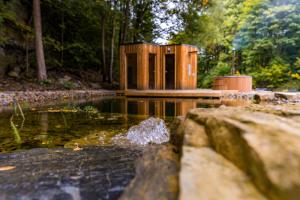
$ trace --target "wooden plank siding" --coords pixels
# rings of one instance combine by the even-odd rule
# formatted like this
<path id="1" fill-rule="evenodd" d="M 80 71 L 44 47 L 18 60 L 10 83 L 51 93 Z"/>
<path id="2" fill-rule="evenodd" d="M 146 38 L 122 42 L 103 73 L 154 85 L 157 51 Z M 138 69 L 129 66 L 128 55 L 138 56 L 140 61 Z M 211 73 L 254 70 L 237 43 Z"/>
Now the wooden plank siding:
<path id="1" fill-rule="evenodd" d="M 166 55 L 170 54 L 174 54 L 175 59 L 174 62 L 175 66 L 174 79 L 175 89 L 197 89 L 197 47 L 186 45 L 165 45 L 161 46 L 152 44 L 140 44 L 120 45 L 120 90 L 128 90 L 127 83 L 128 79 L 127 74 L 127 54 L 133 54 L 133 53 L 137 55 L 137 90 L 145 90 L 149 89 L 149 54 L 155 54 L 155 63 L 154 88 L 157 90 L 161 90 L 166 88 L 166 82 L 165 78 L 166 70 Z"/>

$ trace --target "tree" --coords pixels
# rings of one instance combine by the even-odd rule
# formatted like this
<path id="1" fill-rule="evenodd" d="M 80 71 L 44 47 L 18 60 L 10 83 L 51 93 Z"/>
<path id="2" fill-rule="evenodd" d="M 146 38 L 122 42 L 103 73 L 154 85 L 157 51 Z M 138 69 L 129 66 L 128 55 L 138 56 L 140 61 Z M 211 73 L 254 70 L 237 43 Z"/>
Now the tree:
<path id="1" fill-rule="evenodd" d="M 224 26 L 223 24 L 225 15 L 224 4 L 224 0 L 216 0 L 206 1 L 208 0 L 198 1 L 189 0 L 185 1 L 179 1 L 175 7 L 175 11 L 173 11 L 177 16 L 179 22 L 175 23 L 180 25 L 178 29 L 171 33 L 171 43 L 185 43 L 195 45 L 200 49 L 199 64 L 199 80 L 203 81 L 207 77 L 213 77 L 208 75 L 211 70 L 215 71 L 225 71 L 223 70 L 214 70 L 212 69 L 218 65 L 220 54 L 224 49 L 222 43 L 224 35 Z M 203 87 L 202 82 L 199 82 L 198 86 Z M 205 87 L 209 87 L 211 85 L 205 84 Z M 225 66 L 222 64 L 218 66 Z M 204 81 L 207 82 L 212 82 L 210 81 Z"/>
<path id="2" fill-rule="evenodd" d="M 114 13 L 116 9 L 116 5 L 117 3 L 116 1 L 112 1 L 111 5 L 112 19 L 112 23 L 111 30 L 112 28 L 111 39 L 111 53 L 110 57 L 111 56 L 109 68 L 109 82 L 112 83 L 113 81 L 113 73 L 114 57 L 115 44 L 115 40 L 116 24 L 115 23 L 116 19 L 115 21 L 116 16 L 115 16 L 116 14 Z"/>
<path id="3" fill-rule="evenodd" d="M 47 74 L 45 62 L 43 44 L 42 32 L 41 13 L 40 4 L 40 0 L 33 0 L 33 7 L 34 19 L 35 39 L 35 49 L 36 53 L 37 71 L 37 76 L 39 81 L 42 81 L 47 79 Z"/>

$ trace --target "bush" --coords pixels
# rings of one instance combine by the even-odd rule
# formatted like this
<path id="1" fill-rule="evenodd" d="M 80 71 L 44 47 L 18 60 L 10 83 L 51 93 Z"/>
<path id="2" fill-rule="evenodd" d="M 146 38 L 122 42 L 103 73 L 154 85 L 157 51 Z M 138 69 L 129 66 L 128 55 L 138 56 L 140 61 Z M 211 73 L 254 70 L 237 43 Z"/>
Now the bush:
<path id="1" fill-rule="evenodd" d="M 280 90 L 296 91 L 299 91 L 300 89 L 300 80 L 292 80 L 288 81 L 287 83 L 285 83 L 278 88 Z"/>
<path id="2" fill-rule="evenodd" d="M 213 87 L 212 86 L 213 80 L 214 77 L 219 76 L 230 75 L 231 68 L 228 64 L 223 62 L 219 62 L 205 77 L 203 77 L 202 81 L 200 83 L 200 87 L 209 88 Z"/>
<path id="3" fill-rule="evenodd" d="M 260 67 L 262 66 L 257 67 L 255 71 L 251 73 L 249 73 L 253 76 L 254 80 L 254 83 L 256 87 L 270 88 L 271 89 L 278 88 L 288 81 L 289 76 L 288 75 L 289 68 L 289 64 L 287 64 L 281 59 L 273 59 L 275 60 L 271 61 L 269 65 L 265 67 Z"/>
<path id="4" fill-rule="evenodd" d="M 70 90 L 74 88 L 74 84 L 72 82 L 68 81 L 66 82 L 64 82 L 62 86 L 63 86 L 64 89 Z"/>

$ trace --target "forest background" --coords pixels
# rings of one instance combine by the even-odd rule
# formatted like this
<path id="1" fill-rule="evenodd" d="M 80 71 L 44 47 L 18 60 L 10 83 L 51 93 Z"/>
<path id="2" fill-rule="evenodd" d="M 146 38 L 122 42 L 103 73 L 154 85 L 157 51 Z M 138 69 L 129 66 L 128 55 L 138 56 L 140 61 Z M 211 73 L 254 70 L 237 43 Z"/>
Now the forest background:
<path id="1" fill-rule="evenodd" d="M 47 76 L 43 78 L 36 75 L 38 66 L 36 55 L 35 37 L 36 33 L 34 24 L 36 17 L 33 4 L 36 0 L 0 0 L 0 79 L 26 80 L 35 81 L 46 85 L 53 84 L 62 73 L 78 79 L 88 81 L 93 80 L 99 84 L 117 88 L 119 73 L 119 44 L 133 42 L 152 42 L 183 43 L 195 45 L 199 48 L 198 71 L 198 88 L 210 88 L 213 77 L 221 75 L 249 75 L 253 76 L 255 88 L 283 89 L 300 90 L 300 0 L 294 0 L 132 0 L 39 0 L 41 12 L 42 36 L 44 56 Z M 68 80 L 62 84 L 67 90 L 76 87 L 75 83 Z"/>

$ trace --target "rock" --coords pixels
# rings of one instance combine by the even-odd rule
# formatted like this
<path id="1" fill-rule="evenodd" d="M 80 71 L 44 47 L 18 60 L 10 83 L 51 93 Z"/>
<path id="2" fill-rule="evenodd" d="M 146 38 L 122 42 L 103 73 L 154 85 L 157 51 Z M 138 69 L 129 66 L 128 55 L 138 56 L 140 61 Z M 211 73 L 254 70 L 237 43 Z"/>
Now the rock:
<path id="1" fill-rule="evenodd" d="M 130 184 L 125 190 L 120 199 L 121 200 L 167 200 L 177 200 L 178 194 L 178 183 L 179 161 L 179 155 L 174 152 L 175 147 L 171 145 L 155 145 L 151 146 L 148 146 L 143 153 L 143 157 L 138 161 L 136 169 L 136 176 Z"/>
<path id="2" fill-rule="evenodd" d="M 98 83 L 89 83 L 90 86 L 94 89 L 101 89 L 102 88 L 100 84 Z"/>
<path id="3" fill-rule="evenodd" d="M 126 134 L 126 138 L 132 143 L 140 145 L 145 145 L 150 143 L 159 144 L 164 143 L 169 141 L 170 135 L 169 131 L 166 125 L 162 119 L 154 118 L 152 117 L 148 119 L 143 121 L 138 125 L 131 127 Z"/>
<path id="4" fill-rule="evenodd" d="M 265 200 L 266 199 L 256 188 L 252 183 L 247 175 L 230 162 L 215 152 L 211 149 L 206 147 L 200 148 L 185 146 L 183 149 L 183 155 L 181 160 L 180 183 L 180 191 L 179 200 L 197 200 L 199 199 L 212 200 Z"/>
<path id="5" fill-rule="evenodd" d="M 183 123 L 185 119 L 185 117 L 181 116 L 177 117 L 176 117 L 170 125 L 170 139 L 169 143 L 174 144 L 172 145 L 176 146 L 180 153 L 182 152 L 183 141 L 184 135 L 184 128 Z"/>
<path id="6" fill-rule="evenodd" d="M 49 200 L 64 199 L 117 199 L 122 193 L 124 189 L 130 181 L 135 176 L 135 162 L 142 155 L 142 151 L 134 148 L 106 147 L 91 147 L 76 151 L 61 148 L 51 149 L 38 149 L 8 154 L 0 154 L 0 167 L 6 171 L 0 171 L 0 199 L 12 200 L 15 199 L 22 199 L 26 200 L 33 199 L 45 199 Z"/>
<path id="7" fill-rule="evenodd" d="M 21 68 L 19 67 L 14 67 L 13 71 L 17 73 L 18 74 L 20 74 L 21 70 Z"/>
<path id="8" fill-rule="evenodd" d="M 111 139 L 115 136 L 115 133 L 114 132 L 104 131 L 100 131 L 98 132 L 92 133 L 88 135 L 83 137 L 83 138 L 71 140 L 71 141 L 66 143 L 64 146 L 66 148 L 71 148 L 73 149 L 76 145 L 77 144 L 82 147 L 89 146 L 95 146 L 99 145 L 104 146 L 106 145 L 107 146 L 111 145 L 112 143 Z"/>
<path id="9" fill-rule="evenodd" d="M 255 92 L 253 99 L 254 99 L 255 103 L 266 102 L 274 101 L 275 100 L 275 96 L 273 92 L 269 91 L 261 91 L 259 92 Z"/>
<path id="10" fill-rule="evenodd" d="M 287 117 L 296 121 L 300 122 L 300 104 L 288 104 L 274 105 L 270 104 L 264 105 L 259 105 L 255 104 L 257 105 L 251 105 L 246 108 L 247 109 L 251 110 L 249 111 L 262 112 L 277 115 L 284 117 Z"/>
<path id="11" fill-rule="evenodd" d="M 70 76 L 66 75 L 65 74 L 63 78 L 65 82 L 71 81 L 72 78 Z"/>
<path id="12" fill-rule="evenodd" d="M 268 197 L 275 200 L 294 200 L 299 199 L 300 193 L 300 124 L 295 120 L 269 114 L 257 112 L 252 112 L 246 109 L 236 108 L 225 108 L 223 109 L 194 109 L 188 115 L 188 119 L 192 120 L 200 125 L 205 127 L 205 131 L 208 137 L 210 144 L 216 152 L 222 155 L 250 176 L 257 188 L 263 192 Z"/>
<path id="13" fill-rule="evenodd" d="M 59 78 L 58 80 L 59 84 L 63 84 L 71 81 L 72 79 L 70 76 L 66 75 L 65 74 L 63 78 Z"/>
<path id="14" fill-rule="evenodd" d="M 198 147 L 205 147 L 209 146 L 209 143 L 208 138 L 205 132 L 205 130 L 203 126 L 200 126 L 195 122 L 189 119 L 186 119 L 183 125 L 184 127 L 184 142 L 183 140 L 184 145 Z"/>
<path id="15" fill-rule="evenodd" d="M 18 78 L 19 77 L 19 73 L 15 71 L 11 71 L 7 74 L 11 77 L 14 78 Z"/>
<path id="16" fill-rule="evenodd" d="M 274 94 L 276 98 L 284 100 L 287 100 L 292 102 L 296 101 L 300 101 L 300 93 L 298 92 L 275 92 Z"/>

